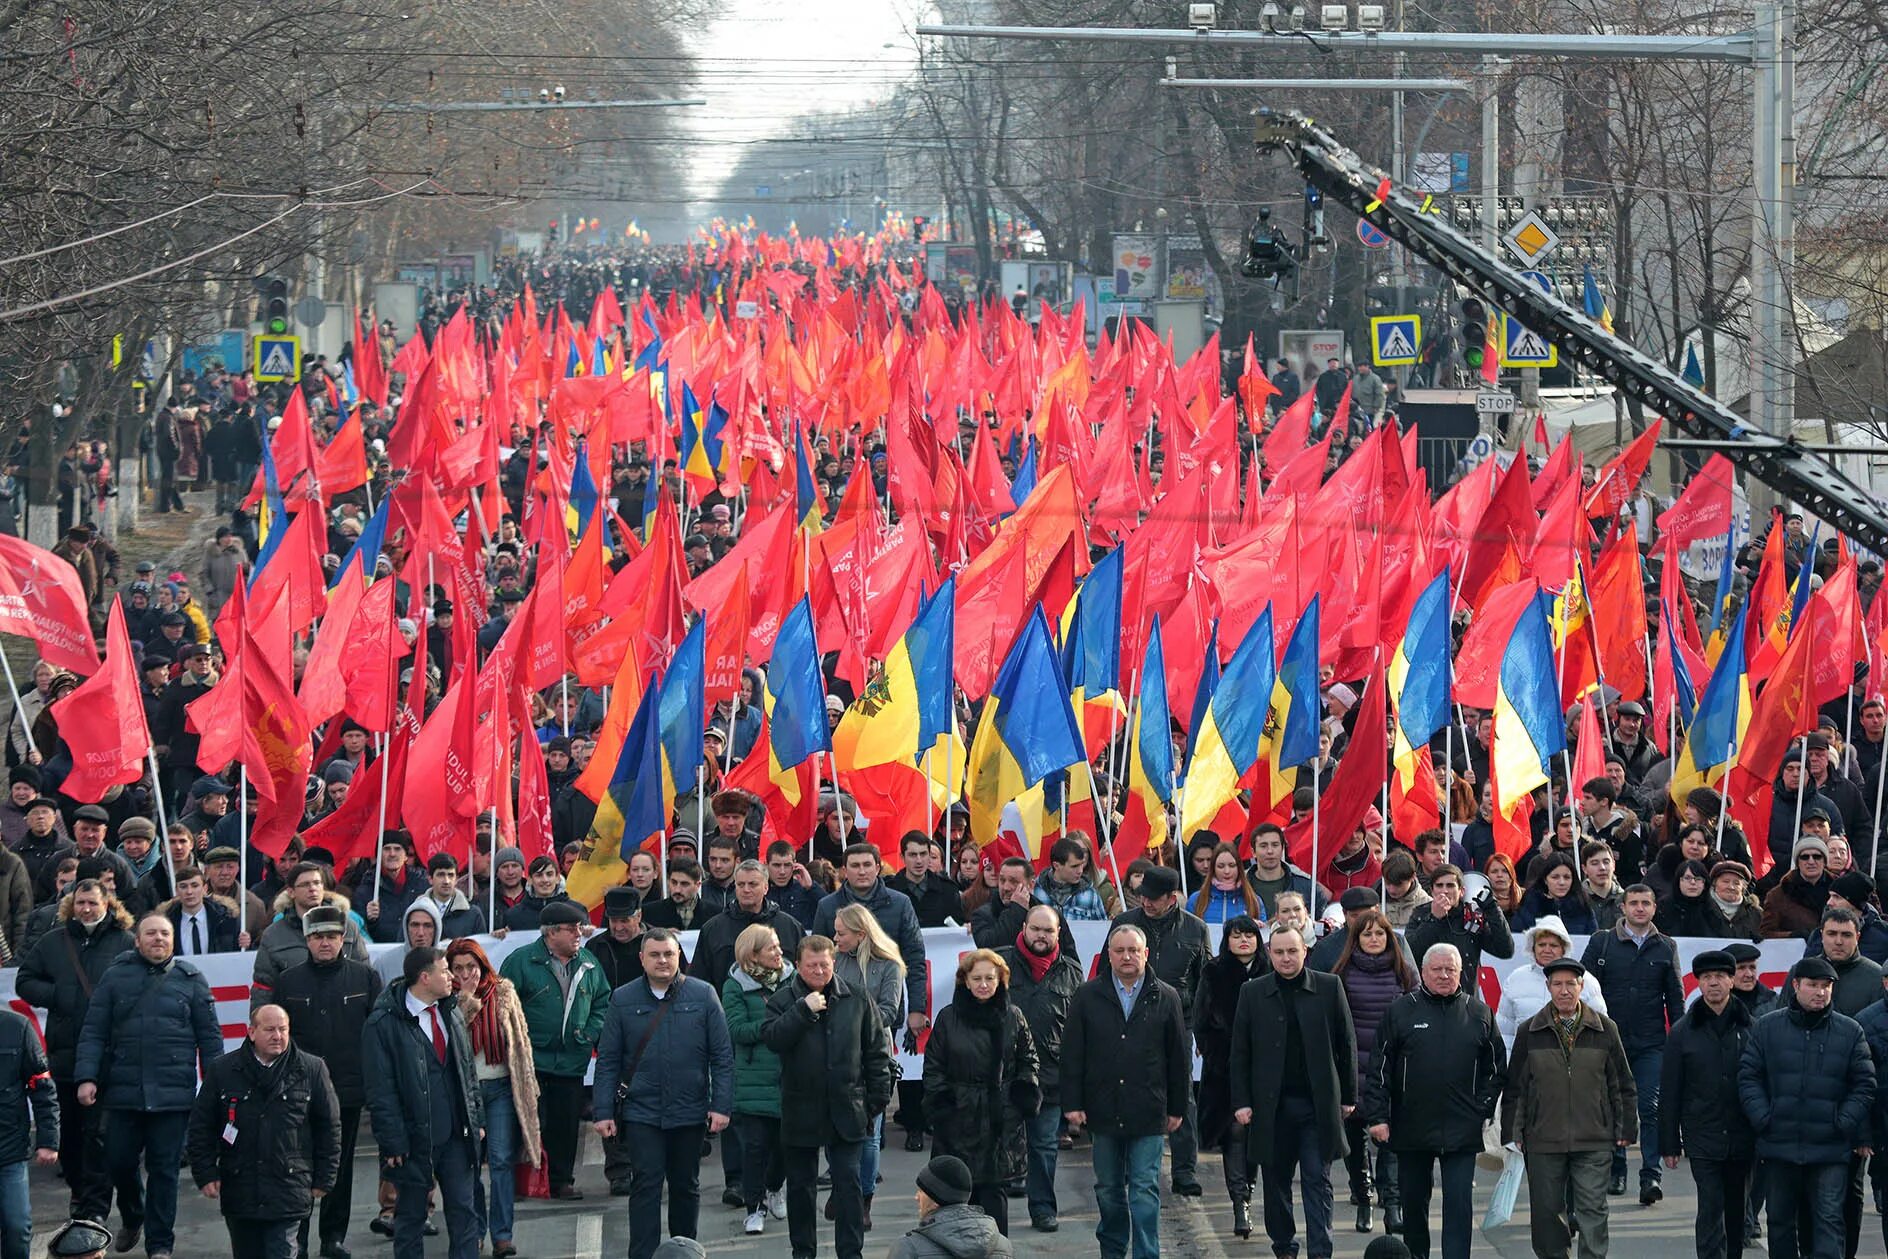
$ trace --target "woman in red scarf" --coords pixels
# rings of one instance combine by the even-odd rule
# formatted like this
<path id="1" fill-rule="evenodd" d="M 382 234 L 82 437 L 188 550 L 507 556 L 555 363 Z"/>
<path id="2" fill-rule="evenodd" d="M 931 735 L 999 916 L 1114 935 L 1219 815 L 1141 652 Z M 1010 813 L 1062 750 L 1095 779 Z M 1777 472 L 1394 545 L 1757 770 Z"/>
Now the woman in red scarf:
<path id="1" fill-rule="evenodd" d="M 534 1168 L 543 1162 L 538 1120 L 538 1090 L 528 1028 L 513 984 L 500 976 L 479 944 L 466 937 L 448 945 L 447 959 L 470 1034 L 475 1072 L 482 1090 L 486 1116 L 486 1151 L 490 1185 L 487 1209 L 493 1259 L 503 1259 L 518 1253 L 513 1241 L 514 1163 L 521 1152 Z"/>

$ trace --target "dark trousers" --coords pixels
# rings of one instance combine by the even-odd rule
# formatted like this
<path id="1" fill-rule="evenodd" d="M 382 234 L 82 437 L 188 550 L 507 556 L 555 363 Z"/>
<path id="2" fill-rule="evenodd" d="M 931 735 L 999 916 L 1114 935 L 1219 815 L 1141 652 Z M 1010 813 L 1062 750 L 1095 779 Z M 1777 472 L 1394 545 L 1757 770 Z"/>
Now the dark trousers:
<path id="1" fill-rule="evenodd" d="M 1795 1164 L 1771 1157 L 1764 1162 L 1767 1179 L 1769 1224 L 1768 1249 L 1772 1259 L 1838 1259 L 1843 1254 L 1844 1236 L 1843 1201 L 1849 1174 L 1848 1161 L 1816 1164 Z M 1799 1243 L 1799 1220 L 1807 1223 L 1803 1242 Z"/>
<path id="2" fill-rule="evenodd" d="M 1445 1259 L 1469 1259 L 1473 1234 L 1473 1196 L 1476 1150 L 1463 1150 L 1454 1152 L 1404 1151 L 1397 1155 L 1397 1169 L 1404 1220 L 1403 1238 L 1414 1259 L 1427 1259 L 1430 1254 L 1429 1205 L 1436 1165 L 1440 1163 L 1442 1198 L 1442 1254 Z"/>
<path id="3" fill-rule="evenodd" d="M 825 1148 L 832 1179 L 831 1195 L 835 1218 L 835 1248 L 839 1259 L 861 1259 L 863 1252 L 863 1212 L 858 1174 L 862 1142 L 835 1142 Z M 819 1212 L 816 1193 L 819 1151 L 818 1147 L 785 1145 L 783 1155 L 786 1171 L 789 1238 L 793 1259 L 812 1259 L 816 1255 Z"/>
<path id="4" fill-rule="evenodd" d="M 668 1236 L 696 1237 L 698 1229 L 699 1207 L 699 1174 L 705 1125 L 697 1124 L 672 1129 L 632 1123 L 624 1125 L 624 1138 L 632 1161 L 631 1190 L 629 1197 L 630 1233 L 629 1259 L 648 1259 Z M 666 1182 L 669 1204 L 667 1232 L 662 1229 L 662 1194 Z"/>
<path id="5" fill-rule="evenodd" d="M 1568 1259 L 1572 1246 L 1570 1219 L 1578 1224 L 1579 1252 L 1583 1259 L 1604 1259 L 1610 1247 L 1607 1194 L 1613 1155 L 1603 1149 L 1565 1153 L 1526 1153 L 1525 1162 L 1529 1202 L 1531 1244 L 1537 1259 Z"/>
<path id="6" fill-rule="evenodd" d="M 323 1246 L 345 1242 L 350 1213 L 356 1148 L 362 1108 L 358 1106 L 345 1106 L 340 1111 L 341 1136 L 340 1161 L 335 1186 L 322 1200 L 317 1210 L 319 1243 Z M 304 1217 L 299 1222 L 297 1233 L 298 1248 L 305 1253 L 308 1249 L 310 1218 Z"/>
<path id="7" fill-rule="evenodd" d="M 1847 1259 L 1854 1259 L 1858 1251 L 1866 1192 L 1866 1177 L 1868 1160 L 1852 1154 L 1849 1159 L 1848 1178 L 1843 1204 L 1845 1248 L 1843 1252 Z"/>
<path id="8" fill-rule="evenodd" d="M 540 1134 L 547 1170 L 548 1184 L 554 1189 L 571 1185 L 574 1180 L 574 1170 L 582 1108 L 589 1093 L 581 1076 L 547 1075 L 538 1074 Z"/>
<path id="9" fill-rule="evenodd" d="M 449 1243 L 447 1253 L 449 1259 L 476 1259 L 481 1241 L 475 1198 L 478 1176 L 478 1145 L 467 1137 L 454 1137 L 433 1149 L 432 1166 L 446 1220 Z M 393 1221 L 393 1253 L 396 1259 L 423 1259 L 425 1249 L 424 1228 L 428 1215 L 431 1185 L 405 1179 L 395 1182 L 397 1196 Z"/>
<path id="10" fill-rule="evenodd" d="M 1358 1111 L 1344 1121 L 1348 1148 L 1344 1160 L 1349 1178 L 1350 1198 L 1353 1204 L 1369 1203 L 1373 1187 L 1379 1203 L 1386 1207 L 1401 1202 L 1397 1156 L 1387 1145 L 1371 1139 Z"/>
<path id="11" fill-rule="evenodd" d="M 745 1158 L 744 1145 L 741 1135 L 735 1130 L 731 1119 L 730 1126 L 715 1138 L 719 1144 L 720 1159 L 726 1187 L 734 1188 L 743 1184 L 743 1169 Z"/>
<path id="12" fill-rule="evenodd" d="M 1334 1253 L 1331 1232 L 1334 1199 L 1329 1174 L 1329 1164 L 1322 1149 L 1314 1107 L 1309 1098 L 1289 1095 L 1279 1097 L 1273 1151 L 1262 1163 L 1264 1224 L 1275 1256 L 1297 1256 L 1299 1249 L 1293 1208 L 1292 1179 L 1296 1172 L 1304 1201 L 1306 1252 L 1315 1259 L 1324 1259 Z"/>
<path id="13" fill-rule="evenodd" d="M 121 1215 L 127 1227 L 142 1222 L 148 1252 L 173 1250 L 179 1176 L 189 1115 L 187 1110 L 148 1112 L 112 1108 L 108 1113 L 106 1138 L 112 1179 L 118 1196 Z"/>
<path id="14" fill-rule="evenodd" d="M 1169 1135 L 1168 1144 L 1171 1155 L 1171 1181 L 1176 1186 L 1197 1182 L 1198 1132 L 1197 1104 L 1193 1095 L 1189 1090 L 1185 1115 L 1182 1124 Z"/>
<path id="15" fill-rule="evenodd" d="M 898 1122 L 908 1132 L 927 1132 L 928 1128 L 923 1102 L 924 1088 L 922 1080 L 901 1080 L 898 1084 Z"/>
<path id="16" fill-rule="evenodd" d="M 1694 1234 L 1697 1259 L 1737 1259 L 1743 1247 L 1746 1199 L 1752 1166 L 1750 1159 L 1730 1160 L 1709 1159 L 1692 1156 L 1691 1168 L 1697 1194 L 1697 1211 Z"/>
<path id="17" fill-rule="evenodd" d="M 785 1167 L 780 1136 L 780 1120 L 774 1117 L 755 1115 L 737 1115 L 733 1122 L 741 1148 L 740 1186 L 745 1208 L 750 1212 L 762 1209 L 765 1192 L 781 1190 L 785 1182 Z M 723 1138 L 727 1142 L 732 1134 L 724 1131 Z"/>
<path id="18" fill-rule="evenodd" d="M 602 1141 L 606 1178 L 613 1190 L 620 1186 L 626 1186 L 631 1178 L 632 1163 L 620 1125 L 617 1135 Z"/>
<path id="19" fill-rule="evenodd" d="M 973 1185 L 970 1204 L 980 1209 L 996 1223 L 1000 1234 L 1007 1237 L 1009 1230 L 1008 1196 L 1006 1186 L 999 1182 L 980 1182 Z"/>
<path id="20" fill-rule="evenodd" d="M 1221 1145 L 1223 1172 L 1229 1200 L 1250 1202 L 1258 1176 L 1258 1167 L 1249 1159 L 1247 1127 L 1236 1123 L 1230 1123 Z"/>
<path id="21" fill-rule="evenodd" d="M 296 1229 L 298 1222 L 295 1218 L 262 1220 L 225 1217 L 224 1221 L 230 1238 L 232 1259 L 293 1259 L 297 1252 Z"/>
<path id="22" fill-rule="evenodd" d="M 105 1121 L 108 1113 L 101 1105 L 83 1106 L 78 1103 L 76 1082 L 57 1081 L 56 1089 L 60 1110 L 59 1167 L 70 1193 L 70 1213 L 73 1218 L 104 1220 L 109 1216 L 112 1199 L 112 1182 L 106 1154 Z"/>
<path id="23" fill-rule="evenodd" d="M 1628 1058 L 1636 1089 L 1639 1120 L 1640 1183 L 1658 1183 L 1663 1175 L 1658 1142 L 1658 1113 L 1664 1046 L 1660 1045 L 1629 1051 Z M 1615 1178 L 1626 1175 L 1629 1163 L 1628 1152 L 1625 1147 L 1616 1147 L 1612 1155 L 1611 1170 Z"/>

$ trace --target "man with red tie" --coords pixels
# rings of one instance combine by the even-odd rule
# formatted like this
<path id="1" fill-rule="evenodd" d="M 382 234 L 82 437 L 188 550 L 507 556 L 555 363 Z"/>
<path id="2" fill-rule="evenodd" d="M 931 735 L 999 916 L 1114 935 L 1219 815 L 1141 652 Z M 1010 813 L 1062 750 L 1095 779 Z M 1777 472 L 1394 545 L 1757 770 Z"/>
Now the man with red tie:
<path id="1" fill-rule="evenodd" d="M 382 1176 L 398 1188 L 393 1237 L 395 1259 L 422 1259 L 429 1188 L 437 1181 L 448 1230 L 450 1259 L 476 1259 L 480 1238 L 474 1199 L 484 1122 L 482 1094 L 474 1074 L 468 1032 L 456 999 L 444 952 L 419 946 L 406 954 L 402 979 L 387 986 L 363 1029 L 363 1074 L 367 1083 L 367 1102 L 380 1155 Z"/>

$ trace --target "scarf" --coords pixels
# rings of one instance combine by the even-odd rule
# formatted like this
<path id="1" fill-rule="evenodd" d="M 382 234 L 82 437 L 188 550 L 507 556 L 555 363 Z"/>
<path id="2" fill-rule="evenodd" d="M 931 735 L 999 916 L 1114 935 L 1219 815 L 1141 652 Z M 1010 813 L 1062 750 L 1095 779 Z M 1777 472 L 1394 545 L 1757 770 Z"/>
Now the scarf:
<path id="1" fill-rule="evenodd" d="M 493 1067 L 507 1065 L 507 1055 L 499 1015 L 496 991 L 498 976 L 488 970 L 473 994 L 480 1006 L 470 1020 L 470 1036 L 473 1049 Z"/>
<path id="2" fill-rule="evenodd" d="M 1212 888 L 1217 892 L 1229 894 L 1236 890 L 1240 881 L 1239 876 L 1223 880 L 1217 876 L 1212 879 Z"/>
<path id="3" fill-rule="evenodd" d="M 1015 942 L 1018 956 L 1030 974 L 1034 982 L 1040 984 L 1049 970 L 1059 958 L 1060 943 L 1058 938 L 1053 949 L 1047 955 L 1039 956 L 1034 953 L 1025 945 L 1022 933 L 1019 932 Z"/>
<path id="4" fill-rule="evenodd" d="M 770 991 L 778 987 L 785 973 L 785 966 L 769 969 L 764 969 L 756 965 L 750 963 L 742 965 L 741 970 Z"/>
<path id="5" fill-rule="evenodd" d="M 1577 1010 L 1573 1015 L 1565 1017 L 1554 1014 L 1551 1021 L 1555 1031 L 1564 1062 L 1571 1064 L 1575 1039 L 1580 1020 L 1580 1015 Z"/>
<path id="6" fill-rule="evenodd" d="M 1708 898 L 1726 920 L 1732 919 L 1743 908 L 1742 900 L 1728 902 L 1720 899 L 1713 890 Z"/>

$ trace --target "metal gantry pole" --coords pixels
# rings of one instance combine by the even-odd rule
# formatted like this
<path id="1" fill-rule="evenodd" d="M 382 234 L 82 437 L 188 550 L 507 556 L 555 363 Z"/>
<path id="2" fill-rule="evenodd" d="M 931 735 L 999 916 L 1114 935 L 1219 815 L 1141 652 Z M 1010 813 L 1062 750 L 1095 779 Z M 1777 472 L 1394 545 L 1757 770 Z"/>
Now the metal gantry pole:
<path id="1" fill-rule="evenodd" d="M 1749 413 L 1754 427 L 1778 437 L 1788 437 L 1782 423 L 1775 350 L 1782 332 L 1775 211 L 1780 204 L 1780 160 L 1776 105 L 1778 79 L 1776 61 L 1778 6 L 1773 0 L 1763 0 L 1755 6 L 1756 19 L 1752 111 L 1753 192 L 1749 276 L 1751 319 Z M 1753 511 L 1763 510 L 1766 504 L 1752 500 Z"/>

